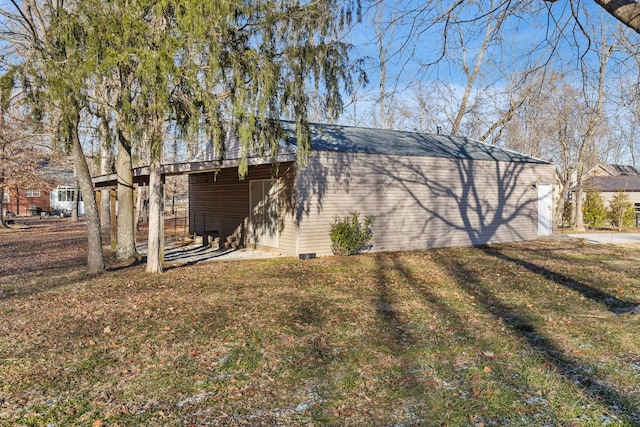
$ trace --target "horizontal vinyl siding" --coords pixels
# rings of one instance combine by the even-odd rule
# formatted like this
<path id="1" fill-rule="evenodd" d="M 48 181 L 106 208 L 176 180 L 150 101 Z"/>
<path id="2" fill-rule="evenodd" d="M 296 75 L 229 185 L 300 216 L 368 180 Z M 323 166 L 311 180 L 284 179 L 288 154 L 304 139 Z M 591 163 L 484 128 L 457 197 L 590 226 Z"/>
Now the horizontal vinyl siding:
<path id="1" fill-rule="evenodd" d="M 249 181 L 271 179 L 272 172 L 271 165 L 260 165 L 258 166 L 250 166 L 248 174 L 243 180 L 239 179 L 236 168 L 224 169 L 217 173 L 209 172 L 189 175 L 190 233 L 202 234 L 206 231 L 217 230 L 222 238 L 231 235 L 236 235 L 245 246 L 248 242 L 249 210 Z M 291 188 L 281 184 L 279 188 L 279 199 L 280 211 L 292 210 L 293 201 Z M 287 240 L 288 235 L 284 232 L 279 239 L 279 244 L 289 247 L 296 244 Z M 279 176 L 286 175 L 291 167 L 290 163 L 280 165 Z M 281 223 L 279 228 L 280 234 L 284 229 Z"/>
<path id="2" fill-rule="evenodd" d="M 279 195 L 279 213 L 280 217 L 279 232 L 278 251 L 284 255 L 297 256 L 297 226 L 295 220 L 295 182 L 296 172 L 294 164 L 288 164 L 281 167 L 279 175 L 280 176 Z"/>
<path id="3" fill-rule="evenodd" d="M 193 175 L 189 176 L 190 220 L 190 232 L 200 235 L 217 229 L 219 235 L 223 238 L 234 233 L 238 228 L 241 232 L 249 210 L 249 193 L 248 182 L 237 182 L 237 172 L 235 183 L 227 182 L 228 178 L 222 171 L 214 182 L 213 173 Z"/>
<path id="4" fill-rule="evenodd" d="M 600 192 L 603 199 L 604 204 L 606 208 L 610 208 L 611 200 L 615 197 L 616 193 L 614 192 Z M 640 192 L 622 192 L 627 195 L 627 201 L 633 204 L 640 203 Z M 586 193 L 583 193 L 583 198 L 586 199 Z"/>
<path id="5" fill-rule="evenodd" d="M 320 255 L 330 254 L 329 229 L 335 215 L 346 216 L 352 211 L 373 217 L 373 251 L 378 251 L 473 245 L 500 242 L 537 239 L 537 189 L 532 186 L 533 181 L 552 183 L 554 165 L 461 160 L 437 158 L 333 153 L 314 153 L 297 181 L 298 202 L 296 213 L 300 229 L 299 252 L 314 252 Z"/>

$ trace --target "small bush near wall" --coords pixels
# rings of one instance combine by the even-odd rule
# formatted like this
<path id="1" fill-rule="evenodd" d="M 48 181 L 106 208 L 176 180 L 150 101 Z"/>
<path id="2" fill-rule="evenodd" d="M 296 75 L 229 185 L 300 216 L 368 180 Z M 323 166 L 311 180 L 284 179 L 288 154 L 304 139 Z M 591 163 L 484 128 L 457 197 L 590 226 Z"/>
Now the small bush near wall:
<path id="1" fill-rule="evenodd" d="M 584 222 L 591 228 L 597 229 L 603 227 L 607 218 L 607 212 L 600 192 L 588 191 L 586 196 L 586 200 L 584 206 Z"/>
<path id="2" fill-rule="evenodd" d="M 352 212 L 350 216 L 342 218 L 335 216 L 334 221 L 330 228 L 331 248 L 334 254 L 339 255 L 353 255 L 369 248 L 373 233 L 371 229 L 371 221 L 370 217 L 365 217 L 361 222 L 359 212 Z"/>
<path id="3" fill-rule="evenodd" d="M 619 232 L 625 227 L 632 227 L 635 222 L 635 212 L 633 204 L 629 200 L 628 194 L 619 190 L 613 197 L 610 203 L 610 212 L 609 212 L 612 225 L 617 226 Z"/>

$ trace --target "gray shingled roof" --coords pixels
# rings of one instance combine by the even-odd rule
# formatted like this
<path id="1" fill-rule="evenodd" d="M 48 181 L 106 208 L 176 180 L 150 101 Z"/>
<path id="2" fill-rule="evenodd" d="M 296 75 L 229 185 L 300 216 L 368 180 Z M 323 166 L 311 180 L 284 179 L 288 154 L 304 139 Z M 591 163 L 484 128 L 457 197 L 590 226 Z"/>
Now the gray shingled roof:
<path id="1" fill-rule="evenodd" d="M 640 175 L 640 173 L 637 169 L 632 166 L 628 165 L 606 164 L 599 165 L 602 167 L 613 176 L 628 175 Z"/>
<path id="2" fill-rule="evenodd" d="M 380 154 L 408 156 L 439 157 L 460 159 L 549 164 L 549 162 L 468 138 L 410 132 L 321 124 L 311 124 L 312 132 L 311 151 L 328 151 L 352 153 Z M 294 145 L 297 143 L 293 135 L 289 142 Z"/>
<path id="3" fill-rule="evenodd" d="M 587 178 L 583 185 L 584 189 L 608 192 L 625 191 L 632 192 L 640 191 L 640 175 L 621 175 L 619 176 L 602 176 Z"/>

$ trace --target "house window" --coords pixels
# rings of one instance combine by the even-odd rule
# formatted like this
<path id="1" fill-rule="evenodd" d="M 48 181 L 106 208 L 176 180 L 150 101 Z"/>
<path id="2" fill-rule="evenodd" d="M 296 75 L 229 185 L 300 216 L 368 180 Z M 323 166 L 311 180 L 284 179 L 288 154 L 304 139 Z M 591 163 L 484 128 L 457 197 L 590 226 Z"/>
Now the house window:
<path id="1" fill-rule="evenodd" d="M 57 191 L 58 195 L 58 201 L 63 202 L 70 202 L 74 201 L 75 188 L 71 187 L 59 187 Z M 80 201 L 82 201 L 82 197 L 80 195 Z"/>
<path id="2" fill-rule="evenodd" d="M 74 189 L 65 187 L 60 187 L 58 190 L 58 201 L 63 202 L 73 201 L 74 197 Z"/>
<path id="3" fill-rule="evenodd" d="M 640 213 L 640 203 L 636 203 L 634 204 L 635 210 L 636 213 Z"/>
<path id="4" fill-rule="evenodd" d="M 41 195 L 41 194 L 40 190 L 36 189 L 29 189 L 25 191 L 25 196 L 28 197 L 40 197 Z"/>
<path id="5" fill-rule="evenodd" d="M 8 203 L 9 201 L 9 194 L 5 192 L 3 195 L 2 202 L 4 203 Z"/>

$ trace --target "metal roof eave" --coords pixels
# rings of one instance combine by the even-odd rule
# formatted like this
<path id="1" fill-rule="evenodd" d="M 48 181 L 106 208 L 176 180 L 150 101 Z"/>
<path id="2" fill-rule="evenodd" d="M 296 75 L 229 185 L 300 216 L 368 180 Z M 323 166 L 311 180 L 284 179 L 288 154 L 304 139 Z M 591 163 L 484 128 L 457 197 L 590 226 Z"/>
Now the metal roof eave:
<path id="1" fill-rule="evenodd" d="M 163 177 L 190 174 L 210 172 L 226 169 L 239 167 L 241 159 L 227 159 L 220 161 L 216 160 L 208 161 L 200 161 L 169 164 L 165 164 L 161 166 L 161 174 Z M 275 159 L 269 157 L 252 157 L 247 159 L 249 166 L 253 166 L 271 164 L 274 160 L 279 163 L 295 161 L 296 153 L 286 153 L 278 155 Z M 117 184 L 117 174 L 109 174 L 93 177 L 92 181 L 96 189 L 100 189 L 115 188 Z M 146 185 L 149 181 L 149 166 L 133 168 L 133 176 L 134 184 L 141 185 Z"/>

